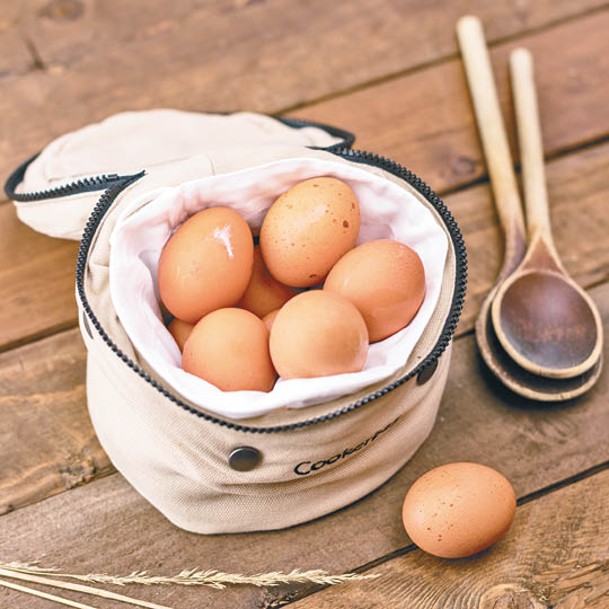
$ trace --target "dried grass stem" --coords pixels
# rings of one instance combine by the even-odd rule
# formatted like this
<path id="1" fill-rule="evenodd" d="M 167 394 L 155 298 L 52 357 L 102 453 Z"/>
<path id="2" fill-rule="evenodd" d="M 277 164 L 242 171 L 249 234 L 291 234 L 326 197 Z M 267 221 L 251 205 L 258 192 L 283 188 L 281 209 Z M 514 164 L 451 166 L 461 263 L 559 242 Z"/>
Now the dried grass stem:
<path id="1" fill-rule="evenodd" d="M 76 580 L 89 583 L 123 586 L 132 584 L 145 585 L 165 585 L 206 586 L 218 589 L 223 589 L 230 585 L 249 585 L 259 587 L 270 587 L 285 584 L 293 584 L 312 583 L 320 585 L 334 585 L 351 581 L 359 581 L 376 578 L 378 575 L 361 575 L 353 573 L 337 574 L 331 574 L 319 569 L 304 571 L 296 569 L 286 573 L 279 571 L 249 575 L 224 573 L 216 570 L 184 570 L 175 576 L 164 576 L 150 575 L 145 571 L 137 571 L 125 576 L 118 576 L 103 574 L 92 574 L 82 575 L 61 573 L 54 569 L 44 569 L 36 565 L 19 563 L 0 563 L 0 575 L 8 576 L 6 572 L 20 573 L 32 577 L 44 576 L 54 581 L 58 578 Z M 158 605 L 149 604 L 141 606 L 158 608 Z"/>

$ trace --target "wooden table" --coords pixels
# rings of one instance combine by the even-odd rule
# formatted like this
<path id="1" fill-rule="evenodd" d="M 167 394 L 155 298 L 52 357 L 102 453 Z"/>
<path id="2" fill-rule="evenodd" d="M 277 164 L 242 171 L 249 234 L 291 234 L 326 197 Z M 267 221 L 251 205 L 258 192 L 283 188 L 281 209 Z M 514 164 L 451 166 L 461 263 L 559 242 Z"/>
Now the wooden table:
<path id="1" fill-rule="evenodd" d="M 127 593 L 178 609 L 211 607 L 382 608 L 609 608 L 609 441 L 608 374 L 583 398 L 558 406 L 528 402 L 510 393 L 490 377 L 477 356 L 472 322 L 501 265 L 502 242 L 454 33 L 454 22 L 465 12 L 477 13 L 484 21 L 510 133 L 514 131 L 505 59 L 517 44 L 532 49 L 536 61 L 555 239 L 566 268 L 598 304 L 609 336 L 609 3 L 602 0 L 507 2 L 370 0 L 363 2 L 227 0 L 146 1 L 112 0 L 1 0 L 0 7 L 0 178 L 58 135 L 121 110 L 164 106 L 197 111 L 245 109 L 323 121 L 356 132 L 356 146 L 386 155 L 411 168 L 441 194 L 461 225 L 471 261 L 468 299 L 457 334 L 449 380 L 434 431 L 412 461 L 380 489 L 354 505 L 312 523 L 279 532 L 204 537 L 186 533 L 169 524 L 117 474 L 98 443 L 88 417 L 85 400 L 85 352 L 77 327 L 73 282 L 77 243 L 42 237 L 18 222 L 11 202 L 0 202 L 0 561 L 35 561 L 70 571 L 126 573 L 137 570 L 171 574 L 192 566 L 241 573 L 313 568 L 379 574 L 378 579 L 326 588 L 315 586 L 227 589 L 130 588 Z M 450 561 L 430 557 L 413 546 L 400 525 L 401 502 L 410 483 L 430 467 L 456 460 L 473 460 L 499 468 L 512 482 L 520 499 L 515 521 L 508 535 L 490 550 L 470 559 Z M 47 608 L 54 604 L 0 588 L 0 608 Z M 99 600 L 98 607 L 119 606 Z"/>

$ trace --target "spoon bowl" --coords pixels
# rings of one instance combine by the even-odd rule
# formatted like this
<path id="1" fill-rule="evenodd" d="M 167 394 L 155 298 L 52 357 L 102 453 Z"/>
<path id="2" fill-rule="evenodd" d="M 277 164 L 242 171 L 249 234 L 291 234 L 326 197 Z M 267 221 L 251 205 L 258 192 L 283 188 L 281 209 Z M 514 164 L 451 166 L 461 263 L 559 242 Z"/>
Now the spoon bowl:
<path id="1" fill-rule="evenodd" d="M 591 367 L 581 374 L 577 376 L 566 378 L 551 378 L 537 375 L 518 365 L 503 348 L 495 332 L 490 311 L 492 300 L 488 299 L 482 308 L 476 323 L 476 340 L 480 354 L 486 366 L 501 383 L 513 392 L 527 399 L 545 402 L 561 402 L 579 397 L 591 389 L 596 383 L 600 376 L 602 369 L 602 354 Z"/>
<path id="2" fill-rule="evenodd" d="M 600 316 L 588 295 L 569 279 L 561 274 L 546 269 L 534 270 L 521 269 L 504 283 L 497 293 L 492 305 L 492 320 L 499 342 L 508 355 L 520 366 L 538 375 L 559 379 L 575 377 L 594 366 L 600 357 L 601 345 L 598 339 L 602 332 Z"/>

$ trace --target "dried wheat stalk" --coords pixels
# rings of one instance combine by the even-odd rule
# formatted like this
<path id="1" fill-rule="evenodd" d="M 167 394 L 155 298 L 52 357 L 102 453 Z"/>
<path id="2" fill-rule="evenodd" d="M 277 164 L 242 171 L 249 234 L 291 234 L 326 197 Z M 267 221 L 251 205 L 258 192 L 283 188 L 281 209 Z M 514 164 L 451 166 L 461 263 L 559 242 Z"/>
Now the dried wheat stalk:
<path id="1" fill-rule="evenodd" d="M 171 609 L 170 607 L 136 599 L 109 591 L 80 584 L 61 581 L 55 578 L 41 577 L 46 572 L 43 570 L 32 569 L 30 564 L 27 572 L 21 571 L 16 568 L 5 568 L 0 562 L 0 576 L 4 578 L 9 578 L 71 591 L 84 593 L 94 596 L 113 600 L 148 609 Z M 31 589 L 11 583 L 0 580 L 0 585 L 18 590 L 30 593 Z M 69 604 L 74 602 L 66 600 L 67 606 L 82 607 L 89 609 L 88 606 L 76 604 Z M 35 589 L 33 593 L 39 592 Z M 39 595 L 46 594 L 41 592 Z"/>
<path id="2" fill-rule="evenodd" d="M 286 573 L 279 571 L 249 575 L 224 573 L 216 570 L 184 570 L 174 576 L 166 576 L 150 575 L 145 571 L 136 571 L 126 576 L 118 576 L 103 574 L 89 574 L 83 575 L 62 573 L 55 569 L 42 568 L 34 564 L 14 563 L 0 563 L 0 575 L 5 570 L 33 576 L 44 576 L 50 578 L 70 579 L 90 583 L 115 585 L 122 586 L 131 584 L 148 585 L 201 585 L 223 590 L 229 585 L 250 585 L 260 587 L 269 587 L 284 584 L 292 584 L 313 583 L 321 585 L 334 585 L 351 581 L 359 581 L 371 579 L 378 577 L 377 575 L 360 575 L 355 573 L 331 574 L 319 569 L 304 571 L 296 569 Z"/>
<path id="3" fill-rule="evenodd" d="M 75 609 L 95 609 L 97 608 L 61 597 L 47 593 L 11 582 L 0 580 L 0 587 L 3 587 L 34 596 L 55 602 L 65 606 L 71 607 Z"/>

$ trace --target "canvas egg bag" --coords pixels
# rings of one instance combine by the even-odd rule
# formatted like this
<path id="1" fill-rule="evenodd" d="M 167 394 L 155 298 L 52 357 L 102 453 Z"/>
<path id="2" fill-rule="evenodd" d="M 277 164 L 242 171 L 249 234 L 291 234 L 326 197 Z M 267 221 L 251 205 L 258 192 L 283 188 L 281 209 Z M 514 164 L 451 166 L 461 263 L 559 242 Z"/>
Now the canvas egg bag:
<path id="1" fill-rule="evenodd" d="M 81 240 L 76 269 L 76 294 L 81 332 L 87 349 L 87 396 L 89 412 L 99 440 L 117 469 L 140 494 L 177 526 L 196 533 L 224 533 L 285 528 L 316 518 L 356 501 L 383 483 L 409 460 L 432 430 L 449 369 L 451 341 L 463 304 L 466 280 L 466 253 L 459 229 L 443 202 L 416 175 L 389 159 L 352 149 L 353 135 L 325 125 L 248 113 L 200 114 L 165 109 L 122 113 L 59 138 L 12 173 L 5 188 L 23 222 L 47 235 Z M 221 205 L 235 208 L 254 229 L 259 228 L 267 209 L 280 194 L 301 180 L 322 175 L 339 177 L 352 187 L 360 204 L 362 221 L 358 243 L 379 238 L 393 238 L 411 245 L 422 259 L 426 274 L 426 299 L 410 326 L 371 347 L 363 372 L 315 379 L 280 379 L 271 392 L 224 392 L 180 369 L 180 353 L 166 329 L 158 297 L 156 273 L 160 252 L 167 239 L 187 217 L 206 207 Z"/>

